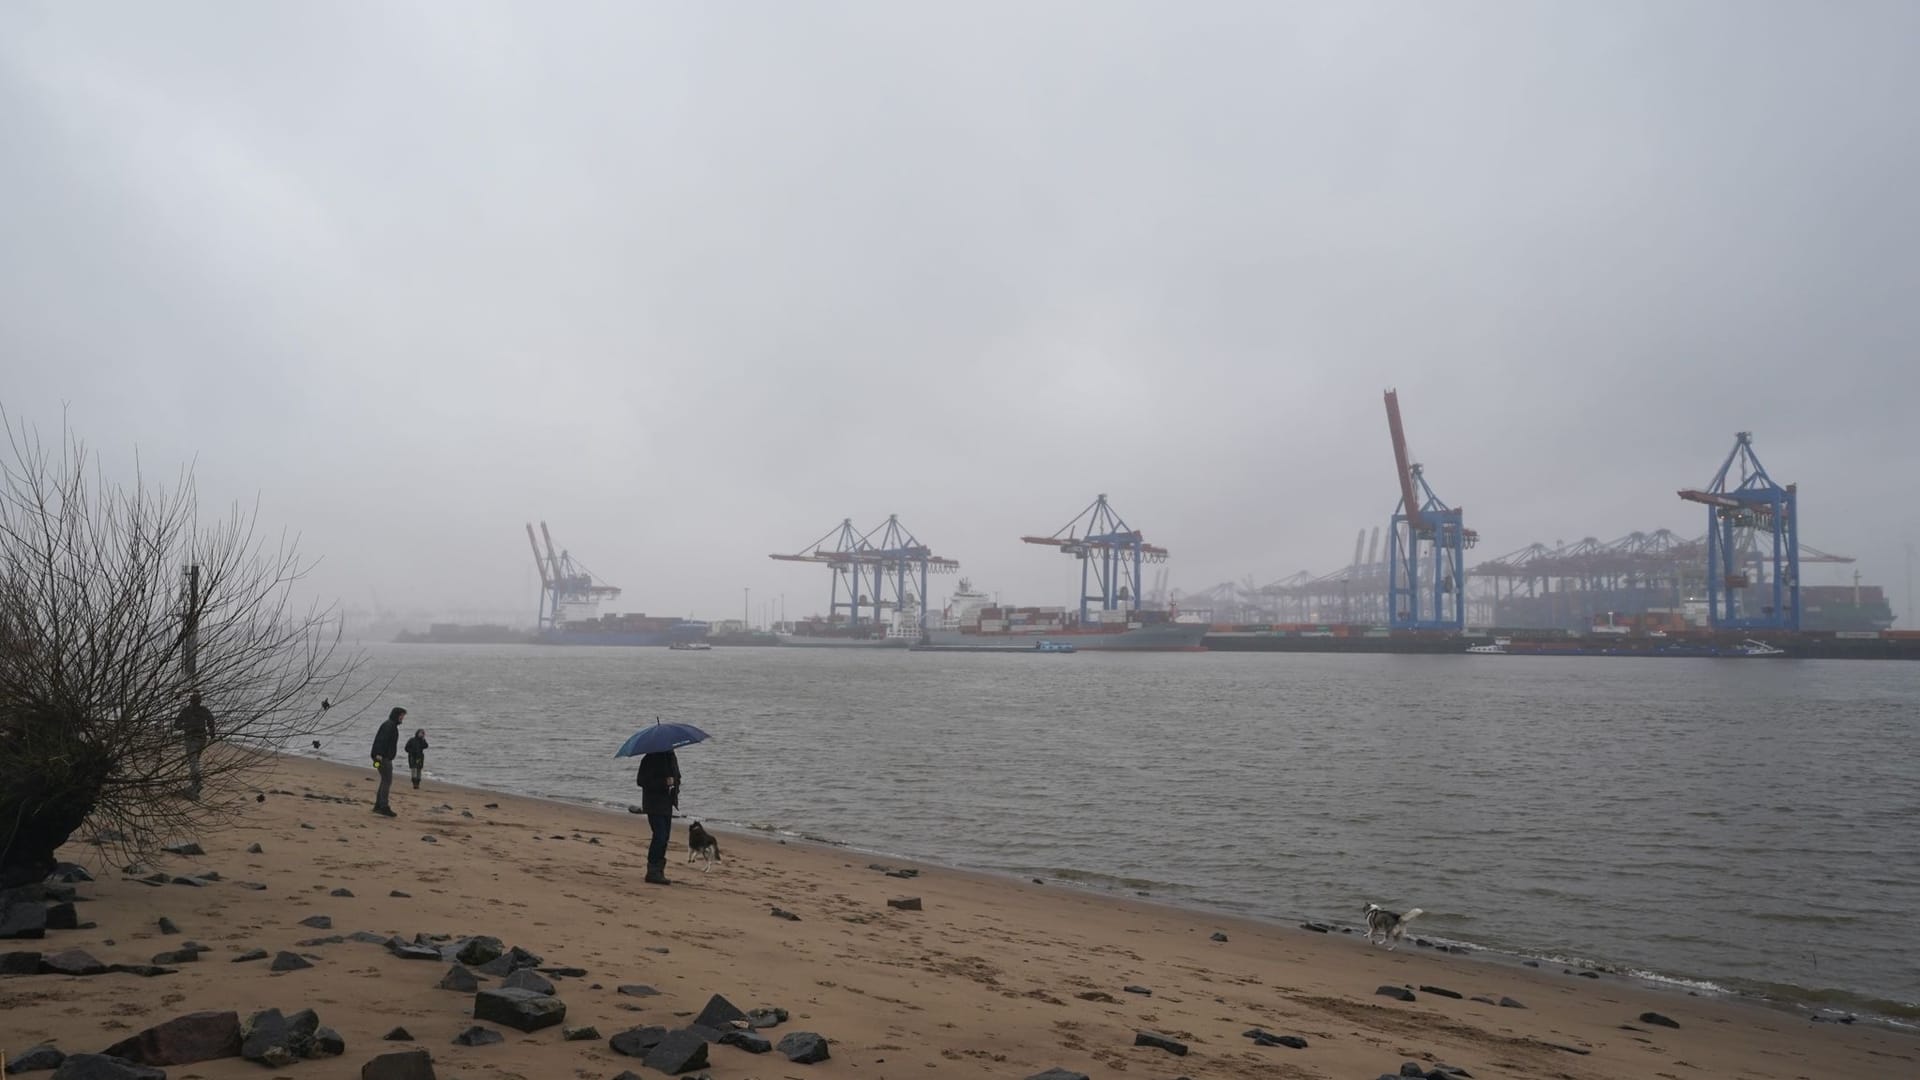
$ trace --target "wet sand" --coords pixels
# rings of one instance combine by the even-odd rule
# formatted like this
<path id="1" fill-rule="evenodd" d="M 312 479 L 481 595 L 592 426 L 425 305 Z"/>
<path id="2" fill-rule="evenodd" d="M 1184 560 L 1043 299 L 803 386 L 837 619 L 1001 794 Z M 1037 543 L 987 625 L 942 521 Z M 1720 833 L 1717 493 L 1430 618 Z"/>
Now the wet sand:
<path id="1" fill-rule="evenodd" d="M 1403 1061 L 1458 1066 L 1476 1078 L 1721 1077 L 1883 1077 L 1920 1075 L 1920 1036 L 1867 1025 L 1825 1024 L 1763 1005 L 1646 989 L 1610 975 L 1592 979 L 1403 947 L 1391 953 L 1348 936 L 1256 923 L 1053 886 L 925 866 L 914 880 L 887 877 L 856 852 L 723 833 L 724 862 L 707 874 L 685 864 L 684 822 L 677 822 L 667 887 L 643 886 L 645 825 L 639 816 L 436 784 L 414 791 L 396 776 L 394 821 L 370 815 L 373 772 L 289 757 L 260 779 L 269 796 L 230 827 L 200 838 L 205 856 L 166 856 L 150 866 L 176 875 L 215 869 L 223 880 L 202 887 L 146 885 L 106 867 L 98 849 L 75 842 L 62 853 L 100 878 L 80 886 L 79 918 L 97 929 L 49 931 L 46 941 L 0 942 L 0 950 L 83 948 L 104 962 L 144 963 L 190 939 L 213 949 L 169 976 L 0 977 L 0 1046 L 10 1055 L 49 1040 L 68 1052 L 95 1052 L 154 1023 L 195 1010 L 313 1009 L 346 1039 L 347 1054 L 272 1070 L 235 1058 L 169 1067 L 170 1078 L 355 1077 L 370 1057 L 416 1046 L 431 1050 L 440 1077 L 609 1077 L 642 1064 L 611 1051 L 606 1038 L 631 1026 L 684 1026 L 716 992 L 742 1008 L 783 1006 L 792 1018 L 765 1036 L 812 1030 L 831 1041 L 832 1059 L 808 1066 L 715 1044 L 706 1072 L 715 1078 L 1029 1076 L 1055 1066 L 1092 1076 L 1358 1078 L 1397 1072 Z M 473 1021 L 471 995 L 436 988 L 447 963 L 403 960 L 374 943 L 297 946 L 297 941 L 356 932 L 494 936 L 588 975 L 553 979 L 571 1025 L 596 1025 L 600 1040 L 568 1043 L 556 1026 L 528 1035 L 492 1023 L 506 1041 L 476 1048 L 451 1044 Z M 285 973 L 231 958 L 248 949 L 299 951 L 315 966 Z M 1257 1046 L 1242 1033 L 1254 1028 L 1307 1040 L 1305 1049 Z M 1187 1043 L 1186 1056 L 1133 1043 L 1141 1030 Z M 1411 1003 L 1376 994 L 1382 985 L 1412 988 Z M 922 911 L 893 910 L 887 900 L 918 896 Z M 620 984 L 648 984 L 658 996 L 624 996 Z M 1637 1019 L 1650 1010 L 1674 1020 L 1677 1030 Z M 1524 1009 L 1472 1001 L 1474 995 L 1519 1001 Z M 332 918 L 329 931 L 300 925 L 313 914 Z M 381 1040 L 397 1024 L 417 1042 Z M 159 932 L 160 915 L 178 923 L 179 936 Z"/>

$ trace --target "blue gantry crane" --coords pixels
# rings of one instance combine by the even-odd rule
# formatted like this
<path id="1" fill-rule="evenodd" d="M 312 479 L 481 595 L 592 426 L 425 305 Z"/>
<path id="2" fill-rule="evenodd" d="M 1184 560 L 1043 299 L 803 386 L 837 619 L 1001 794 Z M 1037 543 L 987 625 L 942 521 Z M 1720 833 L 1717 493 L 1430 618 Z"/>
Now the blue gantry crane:
<path id="1" fill-rule="evenodd" d="M 828 565 L 831 573 L 829 622 L 839 622 L 843 611 L 848 626 L 880 624 L 887 610 L 915 613 L 919 629 L 925 632 L 927 584 L 929 573 L 951 573 L 959 568 L 958 561 L 938 556 L 916 539 L 894 514 L 866 533 L 857 532 L 850 518 L 796 554 L 771 554 L 776 561 L 803 562 Z"/>
<path id="2" fill-rule="evenodd" d="M 1411 462 L 1395 389 L 1386 391 L 1384 397 L 1401 491 L 1401 502 L 1392 517 L 1388 569 L 1388 624 L 1396 630 L 1464 630 L 1466 611 L 1466 584 L 1465 551 L 1477 544 L 1477 532 L 1464 526 L 1463 510 L 1447 506 L 1431 489 L 1418 462 Z"/>
<path id="3" fill-rule="evenodd" d="M 1682 499 L 1708 507 L 1707 578 L 1710 624 L 1716 629 L 1797 631 L 1800 627 L 1800 547 L 1798 539 L 1796 486 L 1775 483 L 1753 451 L 1751 432 L 1737 432 L 1734 446 L 1706 490 L 1686 489 L 1678 493 Z"/>
<path id="4" fill-rule="evenodd" d="M 1170 553 L 1164 548 L 1144 542 L 1142 533 L 1129 527 L 1110 505 L 1104 493 L 1067 524 L 1048 537 L 1026 536 L 1021 538 L 1025 543 L 1048 546 L 1081 560 L 1082 575 L 1079 621 L 1087 624 L 1090 603 L 1098 602 L 1102 612 L 1137 611 L 1141 607 L 1142 564 L 1164 562 Z"/>
<path id="5" fill-rule="evenodd" d="M 537 623 L 540 630 L 553 630 L 570 621 L 589 621 L 595 617 L 600 601 L 617 598 L 621 592 L 620 588 L 599 582 L 589 570 L 574 560 L 566 550 L 555 550 L 546 522 L 540 522 L 540 537 L 546 541 L 544 555 L 531 523 L 526 524 L 526 531 L 539 573 L 542 587 Z"/>

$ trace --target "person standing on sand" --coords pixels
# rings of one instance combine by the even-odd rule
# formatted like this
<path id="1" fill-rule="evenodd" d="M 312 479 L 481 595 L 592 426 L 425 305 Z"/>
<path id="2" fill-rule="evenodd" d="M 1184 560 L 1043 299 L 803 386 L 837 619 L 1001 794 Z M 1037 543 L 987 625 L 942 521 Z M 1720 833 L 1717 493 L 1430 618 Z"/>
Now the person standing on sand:
<path id="1" fill-rule="evenodd" d="M 189 797 L 196 798 L 201 794 L 202 786 L 201 757 L 213 732 L 213 717 L 211 711 L 203 705 L 201 694 L 196 691 L 191 693 L 189 702 L 181 711 L 174 727 L 182 732 L 185 753 L 190 776 Z"/>
<path id="2" fill-rule="evenodd" d="M 393 761 L 398 745 L 398 734 L 401 720 L 406 714 L 405 708 L 395 707 L 376 732 L 371 751 L 374 766 L 379 773 L 380 779 L 373 812 L 382 816 L 397 817 L 389 804 L 389 793 L 392 781 Z"/>
<path id="3" fill-rule="evenodd" d="M 648 854 L 648 867 L 644 879 L 647 883 L 665 885 L 672 884 L 664 873 L 671 830 L 672 812 L 678 801 L 681 777 L 676 755 L 671 751 L 645 754 L 641 759 L 635 782 L 642 789 L 642 811 L 646 814 L 652 833 Z"/>
<path id="4" fill-rule="evenodd" d="M 404 747 L 408 760 L 413 788 L 417 790 L 421 783 L 425 752 L 429 746 L 423 729 L 418 729 L 415 734 Z"/>

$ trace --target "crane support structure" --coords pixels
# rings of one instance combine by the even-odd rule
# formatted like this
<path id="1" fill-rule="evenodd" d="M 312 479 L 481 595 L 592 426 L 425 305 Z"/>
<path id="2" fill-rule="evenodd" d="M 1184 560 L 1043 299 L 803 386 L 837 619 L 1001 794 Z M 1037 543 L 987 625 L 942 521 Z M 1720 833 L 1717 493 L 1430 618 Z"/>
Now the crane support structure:
<path id="1" fill-rule="evenodd" d="M 1131 529 L 1111 507 L 1104 492 L 1069 523 L 1049 536 L 1022 536 L 1025 543 L 1052 547 L 1081 561 L 1082 579 L 1078 618 L 1082 624 L 1088 623 L 1089 603 L 1099 603 L 1101 612 L 1138 611 L 1142 603 L 1141 586 L 1143 564 L 1164 562 L 1170 553 L 1164 548 L 1146 543 L 1141 532 Z"/>
<path id="2" fill-rule="evenodd" d="M 831 573 L 829 622 L 839 622 L 844 611 L 847 625 L 878 625 L 889 611 L 916 619 L 919 630 L 926 631 L 928 575 L 958 570 L 958 561 L 935 555 L 900 522 L 897 515 L 889 515 L 886 521 L 864 533 L 857 532 L 850 517 L 798 553 L 770 555 L 776 561 L 826 564 Z"/>
<path id="3" fill-rule="evenodd" d="M 619 597 L 622 589 L 598 582 L 587 568 L 575 562 L 566 550 L 556 551 L 545 521 L 540 523 L 540 538 L 536 539 L 532 523 L 526 525 L 527 534 L 541 582 L 541 593 L 537 622 L 542 631 L 557 629 L 569 621 L 590 620 L 596 616 L 599 602 Z M 543 538 L 546 546 L 543 554 L 540 542 Z"/>
<path id="4" fill-rule="evenodd" d="M 1392 517 L 1388 559 L 1388 622 L 1394 629 L 1463 631 L 1466 618 L 1466 580 L 1465 551 L 1477 543 L 1477 533 L 1465 527 L 1462 509 L 1449 507 L 1435 494 L 1424 477 L 1422 466 L 1410 458 L 1395 390 L 1387 390 L 1384 397 L 1401 493 L 1400 503 Z"/>
<path id="5" fill-rule="evenodd" d="M 1709 623 L 1716 629 L 1798 631 L 1801 624 L 1800 576 L 1801 550 L 1798 537 L 1796 484 L 1780 485 L 1772 480 L 1752 449 L 1751 432 L 1737 432 L 1735 445 L 1706 489 L 1681 489 L 1679 498 L 1707 506 L 1707 575 Z"/>

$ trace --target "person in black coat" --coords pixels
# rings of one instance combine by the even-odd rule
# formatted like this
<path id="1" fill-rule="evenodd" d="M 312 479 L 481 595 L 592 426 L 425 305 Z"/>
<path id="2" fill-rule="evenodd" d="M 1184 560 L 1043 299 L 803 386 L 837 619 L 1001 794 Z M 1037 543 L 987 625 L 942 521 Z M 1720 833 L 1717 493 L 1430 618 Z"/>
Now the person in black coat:
<path id="1" fill-rule="evenodd" d="M 672 811 L 677 806 L 681 777 L 676 755 L 671 751 L 646 754 L 642 756 L 635 782 L 642 790 L 642 810 L 646 815 L 653 834 L 648 853 L 648 866 L 644 880 L 648 883 L 667 885 L 671 883 L 664 873 L 671 830 Z"/>
<path id="2" fill-rule="evenodd" d="M 415 734 L 404 747 L 408 760 L 413 788 L 418 789 L 421 783 L 425 752 L 429 746 L 423 729 L 418 729 Z"/>
<path id="3" fill-rule="evenodd" d="M 389 804 L 389 794 L 392 778 L 393 760 L 397 750 L 400 722 L 406 715 L 405 708 L 395 707 L 376 732 L 371 751 L 374 766 L 379 773 L 380 779 L 373 812 L 382 816 L 397 817 Z"/>

